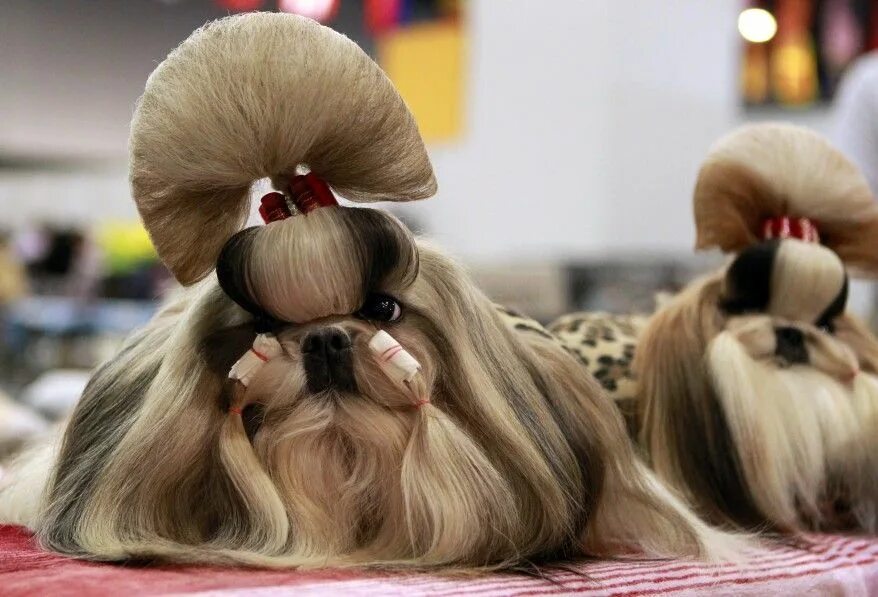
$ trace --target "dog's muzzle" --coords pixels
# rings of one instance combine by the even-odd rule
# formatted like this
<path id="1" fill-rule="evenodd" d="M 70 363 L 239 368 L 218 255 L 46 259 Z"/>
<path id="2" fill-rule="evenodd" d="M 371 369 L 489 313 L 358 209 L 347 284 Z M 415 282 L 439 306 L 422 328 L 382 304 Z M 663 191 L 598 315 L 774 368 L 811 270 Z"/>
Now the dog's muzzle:
<path id="1" fill-rule="evenodd" d="M 307 378 L 307 386 L 310 392 L 317 393 L 333 389 L 344 391 L 355 391 L 356 385 L 353 368 L 353 353 L 351 339 L 345 331 L 335 326 L 330 326 L 310 331 L 302 341 L 301 348 L 305 373 Z"/>

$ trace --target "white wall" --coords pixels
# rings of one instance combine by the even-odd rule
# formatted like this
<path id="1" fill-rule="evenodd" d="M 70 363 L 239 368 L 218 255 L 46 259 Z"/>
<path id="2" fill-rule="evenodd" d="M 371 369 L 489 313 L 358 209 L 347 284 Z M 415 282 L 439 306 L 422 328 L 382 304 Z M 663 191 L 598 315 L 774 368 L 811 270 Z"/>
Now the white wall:
<path id="1" fill-rule="evenodd" d="M 438 198 L 407 207 L 410 214 L 425 222 L 440 242 L 459 255 L 480 260 L 562 258 L 620 252 L 689 250 L 693 240 L 689 198 L 698 164 L 712 141 L 741 120 L 736 94 L 738 41 L 735 24 L 739 0 L 503 0 L 472 0 L 469 18 L 471 32 L 468 131 L 461 141 L 430 148 L 441 186 Z M 76 79 L 76 63 L 48 51 L 24 58 L 9 80 L 10 67 L 0 65 L 0 79 L 15 81 L 14 89 L 0 87 L 0 119 L 16 124 L 0 130 L 0 140 L 20 144 L 35 140 L 64 151 L 82 145 L 99 154 L 124 159 L 128 114 L 152 63 L 164 50 L 136 27 L 131 31 L 82 31 L 94 41 L 84 54 L 94 59 L 101 43 L 119 46 L 121 36 L 140 49 L 102 57 L 107 71 L 83 82 Z M 49 199 L 79 219 L 94 214 L 116 216 L 135 213 L 128 200 L 123 166 L 104 174 L 0 178 L 0 221 L 13 222 L 35 213 L 44 215 Z M 82 105 L 82 117 L 73 122 L 58 121 L 47 106 L 33 69 L 54 69 L 56 84 L 48 91 Z M 39 34 L 22 24 L 16 40 Z M 65 44 L 75 44 L 79 32 L 60 34 Z M 825 130 L 825 117 L 819 114 L 807 122 Z M 164 32 L 180 39 L 184 32 Z M 175 28 L 192 28 L 177 22 Z"/>
<path id="2" fill-rule="evenodd" d="M 442 243 L 459 253 L 482 258 L 528 256 L 533 258 L 574 253 L 600 246 L 609 206 L 602 198 L 605 194 L 607 157 L 603 147 L 610 131 L 606 116 L 610 98 L 605 87 L 611 64 L 607 50 L 611 33 L 606 26 L 611 2 L 566 0 L 541 3 L 518 0 L 502 2 L 502 11 L 493 0 L 476 0 L 471 7 L 470 87 L 471 99 L 466 137 L 452 146 L 431 148 L 440 188 L 438 199 L 423 204 Z"/>
<path id="3" fill-rule="evenodd" d="M 608 163 L 606 199 L 612 206 L 603 245 L 608 250 L 663 249 L 690 249 L 694 242 L 690 203 L 691 191 L 699 163 L 713 140 L 734 125 L 738 119 L 737 78 L 739 40 L 735 25 L 740 3 L 734 0 L 666 0 L 659 2 L 648 0 L 613 2 L 611 55 L 613 63 L 608 116 L 611 130 L 607 141 Z"/>

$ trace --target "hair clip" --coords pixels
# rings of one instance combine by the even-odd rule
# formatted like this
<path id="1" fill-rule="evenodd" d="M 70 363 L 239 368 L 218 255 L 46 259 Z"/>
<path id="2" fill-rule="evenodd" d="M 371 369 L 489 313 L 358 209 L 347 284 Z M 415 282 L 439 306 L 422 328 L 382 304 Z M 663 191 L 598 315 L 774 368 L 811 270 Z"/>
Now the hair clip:
<path id="1" fill-rule="evenodd" d="M 289 196 L 296 209 L 303 214 L 307 214 L 317 208 L 329 206 L 339 205 L 327 183 L 311 171 L 307 174 L 294 176 L 290 182 L 289 189 Z"/>
<path id="2" fill-rule="evenodd" d="M 339 205 L 327 183 L 313 173 L 302 175 L 293 176 L 288 189 L 289 196 L 279 192 L 271 192 L 262 197 L 259 212 L 266 224 L 286 219 L 297 213 L 307 214 L 320 207 Z"/>
<path id="3" fill-rule="evenodd" d="M 267 194 L 262 197 L 259 212 L 263 220 L 266 224 L 277 221 L 283 220 L 292 216 L 292 211 L 285 196 L 281 193 L 277 192 L 273 192 Z"/>
<path id="4" fill-rule="evenodd" d="M 379 366 L 388 377 L 396 383 L 401 385 L 412 380 L 419 371 L 421 367 L 418 361 L 408 352 L 386 331 L 380 330 L 369 341 L 368 346 Z"/>
<path id="5" fill-rule="evenodd" d="M 793 238 L 808 242 L 819 243 L 820 241 L 818 230 L 815 224 L 809 218 L 793 218 L 784 216 L 765 219 L 763 223 L 763 239 L 768 240 L 777 238 L 782 239 Z"/>
<path id="6" fill-rule="evenodd" d="M 247 387 L 250 381 L 266 362 L 278 356 L 283 352 L 280 344 L 274 336 L 269 334 L 259 334 L 256 337 L 251 348 L 232 366 L 228 376 L 231 379 L 239 381 L 243 386 Z"/>

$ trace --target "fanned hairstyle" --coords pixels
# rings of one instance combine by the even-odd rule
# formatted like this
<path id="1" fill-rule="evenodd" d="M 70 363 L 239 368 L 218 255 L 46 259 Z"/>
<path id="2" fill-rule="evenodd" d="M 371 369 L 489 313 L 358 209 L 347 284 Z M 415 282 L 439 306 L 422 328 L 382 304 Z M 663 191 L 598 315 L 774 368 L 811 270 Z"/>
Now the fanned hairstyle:
<path id="1" fill-rule="evenodd" d="M 874 357 L 878 343 L 873 335 L 844 310 L 847 294 L 846 264 L 868 274 L 878 273 L 878 247 L 873 240 L 878 227 L 878 210 L 861 173 L 819 135 L 790 125 L 763 124 L 742 127 L 714 145 L 699 173 L 693 200 L 699 248 L 716 247 L 736 255 L 728 266 L 693 283 L 656 313 L 641 337 L 634 366 L 638 374 L 642 442 L 656 471 L 687 496 L 710 521 L 748 528 L 769 528 L 781 531 L 875 529 L 875 494 L 858 468 L 874 450 L 874 429 L 864 424 L 878 413 L 878 371 Z M 763 238 L 777 217 L 784 226 L 800 226 L 812 242 L 788 237 Z"/>
<path id="2" fill-rule="evenodd" d="M 711 149 L 700 170 L 694 193 L 694 216 L 697 234 L 696 249 L 718 248 L 727 253 L 736 253 L 761 242 L 764 222 L 769 218 L 785 216 L 810 218 L 819 229 L 820 243 L 837 254 L 849 268 L 871 276 L 878 276 L 878 250 L 873 240 L 878 234 L 878 206 L 864 177 L 857 167 L 821 136 L 807 129 L 787 124 L 765 123 L 741 127 L 718 141 Z"/>
<path id="3" fill-rule="evenodd" d="M 342 196 L 353 201 L 408 200 L 427 198 L 437 191 L 434 175 L 416 124 L 395 88 L 376 64 L 352 41 L 328 28 L 303 18 L 271 13 L 260 13 L 214 22 L 197 31 L 166 58 L 150 77 L 131 124 L 130 177 L 135 202 L 160 256 L 181 283 L 189 284 L 211 273 L 224 243 L 243 226 L 249 211 L 249 190 L 254 181 L 269 177 L 279 191 L 286 191 L 290 180 L 303 167 L 317 174 Z"/>
<path id="4" fill-rule="evenodd" d="M 57 551 L 95 559 L 158 558 L 175 561 L 230 562 L 267 566 L 362 565 L 508 567 L 587 554 L 716 557 L 739 541 L 705 526 L 638 461 L 614 406 L 564 349 L 538 325 L 513 327 L 450 259 L 414 238 L 394 217 L 377 210 L 330 205 L 241 232 L 250 184 L 269 176 L 278 190 L 290 193 L 293 177 L 306 168 L 351 200 L 412 199 L 431 195 L 435 186 L 421 139 L 408 111 L 379 69 L 345 38 L 303 18 L 279 14 L 253 14 L 225 19 L 200 30 L 167 58 L 151 77 L 132 126 L 132 185 L 141 213 L 163 259 L 184 285 L 212 275 L 182 292 L 93 377 L 67 427 L 41 505 L 16 509 L 16 499 L 37 486 L 46 469 L 26 459 L 0 495 L 0 514 L 36 527 L 42 544 Z M 379 330 L 391 335 L 418 365 L 402 382 L 389 375 L 370 345 Z M 232 381 L 245 355 L 265 362 Z"/>

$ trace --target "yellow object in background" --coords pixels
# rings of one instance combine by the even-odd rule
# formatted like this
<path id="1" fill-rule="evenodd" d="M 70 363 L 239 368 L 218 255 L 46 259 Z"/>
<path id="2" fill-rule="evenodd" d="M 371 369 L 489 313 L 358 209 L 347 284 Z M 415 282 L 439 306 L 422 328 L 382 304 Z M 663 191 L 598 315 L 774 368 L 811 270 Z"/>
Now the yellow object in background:
<path id="1" fill-rule="evenodd" d="M 758 104 L 765 103 L 769 98 L 769 64 L 768 47 L 761 43 L 746 43 L 744 58 L 741 68 L 741 84 L 745 101 L 752 104 Z"/>
<path id="2" fill-rule="evenodd" d="M 133 222 L 109 222 L 100 226 L 96 233 L 96 242 L 102 251 L 106 261 L 106 269 L 113 273 L 126 273 L 139 266 L 157 260 L 156 252 L 146 231 L 138 220 Z"/>
<path id="3" fill-rule="evenodd" d="M 378 58 L 381 65 L 395 85 L 412 112 L 425 141 L 447 141 L 459 136 L 463 128 L 465 41 L 460 22 L 450 21 L 417 24 L 396 29 L 380 37 L 377 41 Z"/>
<path id="4" fill-rule="evenodd" d="M 816 55 L 810 30 L 814 12 L 812 3 L 801 0 L 778 0 L 776 9 L 778 28 L 770 63 L 770 74 L 773 94 L 777 102 L 783 105 L 793 107 L 808 105 L 817 99 L 819 90 Z"/>
<path id="5" fill-rule="evenodd" d="M 28 292 L 28 285 L 24 267 L 12 250 L 0 239 L 0 308 L 8 303 L 21 298 Z"/>
<path id="6" fill-rule="evenodd" d="M 789 106 L 801 106 L 809 104 L 817 99 L 818 87 L 817 67 L 813 45 L 805 35 L 784 42 L 772 53 L 771 68 L 774 95 L 780 103 Z"/>

